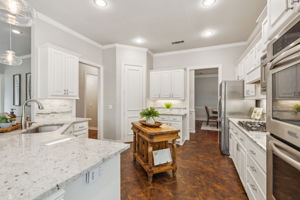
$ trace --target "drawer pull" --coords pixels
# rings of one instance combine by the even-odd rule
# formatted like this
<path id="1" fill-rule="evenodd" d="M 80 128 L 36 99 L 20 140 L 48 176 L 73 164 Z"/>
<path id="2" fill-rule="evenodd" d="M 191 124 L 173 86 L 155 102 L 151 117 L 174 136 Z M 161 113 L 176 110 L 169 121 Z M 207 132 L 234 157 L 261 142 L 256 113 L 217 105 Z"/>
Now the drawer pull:
<path id="1" fill-rule="evenodd" d="M 256 153 L 252 150 L 250 150 L 250 152 L 252 155 L 256 155 Z"/>
<path id="2" fill-rule="evenodd" d="M 251 166 L 250 165 L 250 169 L 254 172 L 256 173 L 256 171 L 255 167 Z"/>
<path id="3" fill-rule="evenodd" d="M 85 128 L 85 126 L 80 126 L 79 129 L 81 129 Z"/>
<path id="4" fill-rule="evenodd" d="M 250 185 L 253 191 L 254 190 L 256 193 L 257 191 L 257 189 L 255 185 L 251 184 Z"/>

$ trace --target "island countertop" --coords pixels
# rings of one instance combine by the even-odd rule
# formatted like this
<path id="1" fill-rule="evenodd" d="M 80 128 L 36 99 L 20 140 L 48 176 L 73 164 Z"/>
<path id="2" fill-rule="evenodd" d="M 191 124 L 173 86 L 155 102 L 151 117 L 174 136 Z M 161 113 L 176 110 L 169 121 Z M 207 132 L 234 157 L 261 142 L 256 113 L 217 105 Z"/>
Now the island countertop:
<path id="1" fill-rule="evenodd" d="M 129 148 L 127 144 L 99 140 L 71 137 L 63 134 L 57 131 L 53 133 L 25 134 L 8 134 L 0 137 L 0 180 L 1 184 L 0 193 L 0 199 L 15 200 L 23 200 L 42 199 L 75 180 L 86 173 L 91 169 L 100 165 L 108 159 L 116 155 Z"/>

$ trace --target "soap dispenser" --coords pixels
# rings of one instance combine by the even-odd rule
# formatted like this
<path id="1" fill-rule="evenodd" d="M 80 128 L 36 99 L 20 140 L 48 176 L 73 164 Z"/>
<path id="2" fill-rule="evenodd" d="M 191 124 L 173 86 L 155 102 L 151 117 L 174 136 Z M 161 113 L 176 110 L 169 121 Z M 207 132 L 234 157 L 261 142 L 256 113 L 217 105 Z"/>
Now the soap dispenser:
<path id="1" fill-rule="evenodd" d="M 17 116 L 16 115 L 14 112 L 14 110 L 17 110 L 12 108 L 11 109 L 9 116 L 11 118 L 16 119 Z"/>

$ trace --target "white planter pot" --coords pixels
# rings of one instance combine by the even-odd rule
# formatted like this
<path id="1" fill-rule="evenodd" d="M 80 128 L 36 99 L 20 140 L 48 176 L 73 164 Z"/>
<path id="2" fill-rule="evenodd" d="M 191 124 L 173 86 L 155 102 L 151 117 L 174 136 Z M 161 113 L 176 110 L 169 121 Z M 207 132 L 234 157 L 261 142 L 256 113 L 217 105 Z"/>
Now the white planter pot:
<path id="1" fill-rule="evenodd" d="M 147 120 L 146 118 L 146 123 L 151 124 L 155 124 L 155 122 L 153 118 L 148 118 Z"/>

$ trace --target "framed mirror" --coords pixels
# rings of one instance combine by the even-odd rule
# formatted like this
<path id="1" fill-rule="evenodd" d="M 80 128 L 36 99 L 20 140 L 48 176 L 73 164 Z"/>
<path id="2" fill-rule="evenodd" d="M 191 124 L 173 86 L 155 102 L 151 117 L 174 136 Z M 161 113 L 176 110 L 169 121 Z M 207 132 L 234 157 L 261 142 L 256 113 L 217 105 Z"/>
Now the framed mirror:
<path id="1" fill-rule="evenodd" d="M 16 106 L 21 106 L 21 74 L 17 74 L 13 75 L 13 105 Z"/>

